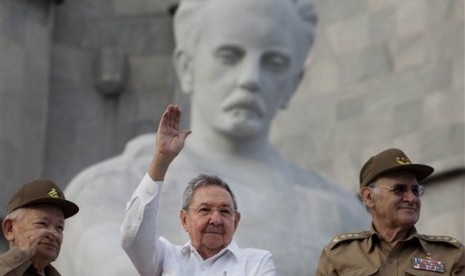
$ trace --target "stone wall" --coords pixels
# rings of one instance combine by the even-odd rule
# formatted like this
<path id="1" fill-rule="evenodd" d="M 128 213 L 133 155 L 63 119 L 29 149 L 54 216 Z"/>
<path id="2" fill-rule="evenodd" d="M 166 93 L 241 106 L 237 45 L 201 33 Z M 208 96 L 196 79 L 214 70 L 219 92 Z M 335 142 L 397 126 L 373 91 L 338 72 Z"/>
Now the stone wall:
<path id="1" fill-rule="evenodd" d="M 9 0 L 0 0 L 0 101 L 0 192 L 0 215 L 4 214 L 10 195 L 23 183 L 42 175 L 44 170 L 45 148 L 46 140 L 48 139 L 46 130 L 48 111 L 50 64 L 51 32 L 54 22 L 53 12 L 54 8 L 53 3 L 47 0 L 27 1 Z"/>
<path id="2" fill-rule="evenodd" d="M 171 64 L 171 55 L 173 47 L 172 22 L 167 11 L 170 3 L 166 1 L 141 1 L 111 0 L 102 1 L 84 0 L 82 1 L 67 1 L 57 9 L 52 48 L 50 102 L 44 174 L 52 176 L 64 185 L 81 170 L 90 165 L 120 153 L 128 140 L 140 134 L 153 131 L 162 109 L 173 100 L 175 78 Z M 122 75 L 123 90 L 118 94 L 108 96 L 101 94 L 96 85 L 112 76 L 112 71 L 119 61 L 126 62 L 127 68 L 113 73 Z M 115 58 L 108 59 L 104 56 L 108 53 L 117 53 Z M 110 70 L 99 72 L 102 62 Z"/>
<path id="3" fill-rule="evenodd" d="M 360 0 L 338 1 L 316 0 L 320 20 L 315 47 L 308 63 L 308 71 L 303 83 L 293 99 L 288 109 L 277 118 L 272 136 L 275 144 L 291 159 L 308 168 L 313 168 L 355 192 L 358 188 L 358 175 L 361 165 L 371 156 L 388 147 L 400 147 L 416 162 L 424 162 L 436 167 L 436 174 L 443 174 L 456 169 L 462 173 L 450 179 L 429 184 L 423 203 L 423 215 L 418 227 L 428 233 L 444 233 L 454 235 L 465 241 L 465 178 L 464 143 L 464 1 L 394 0 Z M 441 200 L 448 200 L 447 207 L 440 204 Z M 288 124 L 289 120 L 300 122 L 295 124 Z"/>

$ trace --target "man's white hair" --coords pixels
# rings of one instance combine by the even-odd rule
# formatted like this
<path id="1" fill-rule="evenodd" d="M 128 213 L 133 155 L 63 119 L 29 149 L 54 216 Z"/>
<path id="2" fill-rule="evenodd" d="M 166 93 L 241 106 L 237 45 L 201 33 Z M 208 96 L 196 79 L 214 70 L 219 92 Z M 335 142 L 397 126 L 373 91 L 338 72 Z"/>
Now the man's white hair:
<path id="1" fill-rule="evenodd" d="M 180 50 L 191 55 L 192 55 L 200 38 L 201 30 L 202 9 L 209 0 L 181 0 L 175 14 L 174 23 L 174 32 L 176 44 L 176 51 Z M 317 22 L 317 14 L 313 2 L 310 0 L 281 0 L 284 1 L 288 1 L 294 5 L 299 16 L 302 26 L 305 31 L 306 35 L 303 41 L 305 45 L 301 45 L 305 50 L 305 56 L 313 44 L 314 32 Z M 225 0 L 211 0 L 214 1 L 227 1 Z"/>

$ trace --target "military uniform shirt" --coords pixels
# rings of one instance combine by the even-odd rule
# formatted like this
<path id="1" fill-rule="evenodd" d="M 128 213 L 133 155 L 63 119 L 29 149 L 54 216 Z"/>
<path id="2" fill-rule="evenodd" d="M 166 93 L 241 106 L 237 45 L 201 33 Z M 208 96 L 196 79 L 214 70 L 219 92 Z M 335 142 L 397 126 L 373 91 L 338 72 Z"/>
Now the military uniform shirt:
<path id="1" fill-rule="evenodd" d="M 0 276 L 40 276 L 40 275 L 26 256 L 20 249 L 15 247 L 6 252 L 0 256 Z M 52 266 L 50 265 L 45 268 L 45 272 L 47 276 L 60 276 L 60 273 Z"/>
<path id="2" fill-rule="evenodd" d="M 367 275 L 397 276 L 404 275 L 440 276 L 445 275 L 465 276 L 465 262 L 464 245 L 452 237 L 420 235 L 413 226 L 406 239 L 399 242 L 391 249 L 390 245 L 382 239 L 378 233 L 374 230 L 345 234 L 335 237 L 324 249 L 321 255 L 316 275 L 342 275 L 346 276 Z"/>

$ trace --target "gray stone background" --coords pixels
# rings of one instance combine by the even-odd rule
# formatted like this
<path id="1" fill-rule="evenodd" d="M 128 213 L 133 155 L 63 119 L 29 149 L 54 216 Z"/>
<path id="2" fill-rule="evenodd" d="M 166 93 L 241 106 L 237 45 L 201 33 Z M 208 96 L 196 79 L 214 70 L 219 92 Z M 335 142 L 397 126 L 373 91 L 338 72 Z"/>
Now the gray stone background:
<path id="1" fill-rule="evenodd" d="M 315 45 L 308 62 L 307 74 L 287 110 L 279 114 L 274 123 L 271 140 L 281 152 L 291 160 L 335 180 L 355 193 L 358 186 L 358 173 L 363 162 L 375 153 L 389 147 L 400 147 L 416 162 L 425 162 L 437 168 L 423 199 L 422 216 L 418 228 L 425 233 L 448 234 L 465 241 L 465 166 L 464 59 L 464 0 L 314 0 L 320 17 Z M 18 186 L 32 179 L 43 176 L 55 179 L 63 189 L 73 176 L 88 166 L 120 153 L 128 140 L 142 133 L 153 132 L 163 108 L 170 102 L 180 103 L 188 109 L 185 99 L 176 93 L 176 82 L 170 57 L 174 46 L 170 17 L 167 11 L 175 0 L 82 0 L 78 1 L 24 0 L 0 0 L 0 140 L 0 215 L 4 215 L 8 199 Z M 113 96 L 103 95 L 96 87 L 112 87 L 111 77 L 122 75 L 120 86 L 124 87 L 121 93 Z M 127 62 L 127 70 L 99 72 L 99 66 L 114 68 Z M 120 53 L 114 58 L 107 59 L 105 53 Z M 109 77 L 110 83 L 101 82 Z"/>

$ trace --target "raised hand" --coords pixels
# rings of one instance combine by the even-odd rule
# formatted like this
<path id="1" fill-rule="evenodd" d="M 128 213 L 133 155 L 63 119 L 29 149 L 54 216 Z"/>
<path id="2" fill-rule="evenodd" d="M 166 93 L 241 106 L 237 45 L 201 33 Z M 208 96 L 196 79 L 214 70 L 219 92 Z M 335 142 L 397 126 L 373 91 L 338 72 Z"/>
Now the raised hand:
<path id="1" fill-rule="evenodd" d="M 44 243 L 53 244 L 56 246 L 57 250 L 56 254 L 58 255 L 60 246 L 62 241 L 62 237 L 55 232 L 54 232 L 49 229 L 42 228 L 38 229 L 34 229 L 23 232 L 23 234 L 16 237 L 15 240 L 16 245 L 24 252 L 30 260 L 35 254 L 40 243 Z"/>
<path id="2" fill-rule="evenodd" d="M 179 131 L 179 127 L 181 115 L 181 109 L 176 105 L 168 105 L 166 109 L 163 114 L 159 124 L 156 138 L 157 140 L 156 146 L 156 150 L 161 154 L 174 157 L 180 152 L 184 145 L 184 141 L 191 132 L 191 130 Z"/>
<path id="3" fill-rule="evenodd" d="M 188 130 L 180 131 L 179 128 L 181 113 L 179 106 L 169 104 L 163 114 L 158 127 L 156 139 L 156 147 L 155 154 L 149 169 L 149 174 L 153 180 L 163 180 L 165 174 L 168 167 L 171 162 L 183 148 L 185 140 L 192 131 Z"/>

